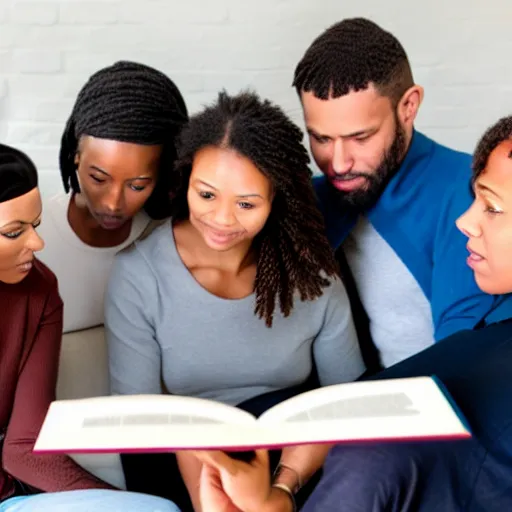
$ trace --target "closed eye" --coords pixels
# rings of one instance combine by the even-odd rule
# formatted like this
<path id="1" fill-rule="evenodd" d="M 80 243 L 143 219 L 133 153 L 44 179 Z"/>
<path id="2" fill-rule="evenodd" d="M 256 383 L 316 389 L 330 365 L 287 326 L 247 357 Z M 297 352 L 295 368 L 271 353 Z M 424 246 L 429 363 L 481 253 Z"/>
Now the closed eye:
<path id="1" fill-rule="evenodd" d="M 90 176 L 95 182 L 99 183 L 103 183 L 106 181 L 103 179 L 101 179 L 91 174 Z"/>
<path id="2" fill-rule="evenodd" d="M 489 214 L 492 215 L 497 215 L 503 213 L 503 211 L 499 209 L 490 206 L 486 206 L 485 210 L 484 211 Z"/>
<path id="3" fill-rule="evenodd" d="M 134 191 L 139 192 L 143 191 L 146 187 L 147 186 L 133 185 L 133 184 L 129 187 Z"/>
<path id="4" fill-rule="evenodd" d="M 21 228 L 23 229 L 19 229 L 6 233 L 2 233 L 2 237 L 3 236 L 9 239 L 16 239 L 24 233 L 25 229 Z M 35 230 L 36 229 L 41 225 L 41 220 L 37 220 L 32 226 Z"/>
<path id="5" fill-rule="evenodd" d="M 7 238 L 10 239 L 15 239 L 19 237 L 23 232 L 23 230 L 18 230 L 16 231 L 15 231 L 7 233 L 3 233 L 2 235 Z"/>
<path id="6" fill-rule="evenodd" d="M 320 144 L 325 144 L 329 142 L 330 140 L 328 137 L 322 136 L 315 134 L 311 134 L 311 135 L 316 142 Z"/>

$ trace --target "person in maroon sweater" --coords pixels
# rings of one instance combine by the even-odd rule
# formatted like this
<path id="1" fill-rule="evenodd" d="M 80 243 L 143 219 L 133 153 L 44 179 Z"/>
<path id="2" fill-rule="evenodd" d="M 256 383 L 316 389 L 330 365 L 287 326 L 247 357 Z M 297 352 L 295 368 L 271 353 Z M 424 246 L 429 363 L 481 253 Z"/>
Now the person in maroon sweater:
<path id="1" fill-rule="evenodd" d="M 170 501 L 147 495 L 117 490 L 86 471 L 67 456 L 55 455 L 37 455 L 31 452 L 49 405 L 55 398 L 55 392 L 62 330 L 63 306 L 54 274 L 35 258 L 35 253 L 44 247 L 44 243 L 35 230 L 41 222 L 42 210 L 36 168 L 28 157 L 16 149 L 0 144 L 0 308 L 3 320 L 0 325 L 0 445 L 2 460 L 0 471 L 0 512 L 45 511 L 89 511 L 94 510 L 152 512 L 177 512 L 177 507 Z"/>

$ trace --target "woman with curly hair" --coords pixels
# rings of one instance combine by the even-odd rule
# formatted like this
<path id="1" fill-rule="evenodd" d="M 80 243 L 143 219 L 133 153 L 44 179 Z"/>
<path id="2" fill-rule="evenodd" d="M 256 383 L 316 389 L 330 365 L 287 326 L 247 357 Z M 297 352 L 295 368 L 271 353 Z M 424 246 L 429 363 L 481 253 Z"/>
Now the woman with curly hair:
<path id="1" fill-rule="evenodd" d="M 337 266 L 327 239 L 321 215 L 316 207 L 307 151 L 302 144 L 302 133 L 278 107 L 247 91 L 234 97 L 222 92 L 215 103 L 193 117 L 181 134 L 172 197 L 172 219 L 116 257 L 106 296 L 106 319 L 112 394 L 169 393 L 210 399 L 260 412 L 282 398 L 303 390 L 314 368 L 322 386 L 357 379 L 364 371 L 347 295 L 337 273 Z M 178 464 L 195 508 L 199 510 L 197 490 L 201 465 L 192 455 L 178 454 Z M 292 467 L 307 479 L 314 460 L 305 455 L 304 448 L 283 449 L 280 468 Z M 288 500 L 283 490 L 276 490 L 276 500 Z M 129 477 L 125 461 L 128 488 L 136 478 Z M 176 485 L 168 478 L 166 486 Z M 177 500 L 184 511 L 188 508 Z"/>

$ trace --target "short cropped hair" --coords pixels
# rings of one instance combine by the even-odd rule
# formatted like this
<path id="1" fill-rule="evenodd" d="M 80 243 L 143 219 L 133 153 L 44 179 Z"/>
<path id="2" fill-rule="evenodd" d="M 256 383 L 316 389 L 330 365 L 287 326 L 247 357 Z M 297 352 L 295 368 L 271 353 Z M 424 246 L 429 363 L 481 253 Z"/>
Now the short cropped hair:
<path id="1" fill-rule="evenodd" d="M 352 91 L 366 90 L 372 83 L 381 95 L 389 98 L 395 107 L 407 89 L 414 85 L 412 73 L 407 55 L 403 47 L 396 37 L 368 19 L 360 18 L 349 18 L 333 25 L 313 41 L 296 68 L 293 84 L 299 94 L 303 92 L 311 92 L 320 99 L 336 98 L 346 95 Z"/>

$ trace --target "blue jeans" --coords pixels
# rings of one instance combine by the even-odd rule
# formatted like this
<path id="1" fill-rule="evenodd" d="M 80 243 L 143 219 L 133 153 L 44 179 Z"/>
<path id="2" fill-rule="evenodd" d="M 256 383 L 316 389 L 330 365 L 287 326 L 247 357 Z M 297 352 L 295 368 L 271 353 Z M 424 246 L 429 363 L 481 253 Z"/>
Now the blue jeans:
<path id="1" fill-rule="evenodd" d="M 512 321 L 477 330 L 459 332 L 417 355 L 375 375 L 370 379 L 396 378 L 437 374 L 467 418 L 474 434 L 470 441 L 407 443 L 381 443 L 358 446 L 337 446 L 332 449 L 324 466 L 323 477 L 303 509 L 303 512 L 435 512 L 499 512 L 512 511 L 512 408 L 510 404 L 512 393 Z"/>
<path id="2" fill-rule="evenodd" d="M 122 491 L 91 489 L 38 494 L 34 495 L 13 497 L 0 503 L 0 512 L 89 512 L 93 511 L 118 512 L 179 512 L 178 508 L 170 501 L 152 496 Z"/>

